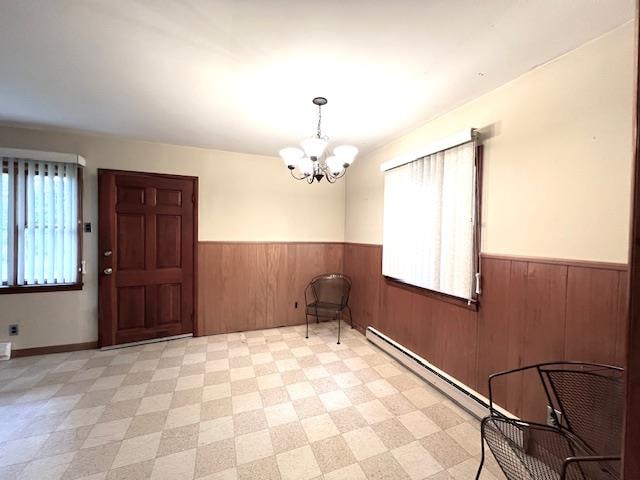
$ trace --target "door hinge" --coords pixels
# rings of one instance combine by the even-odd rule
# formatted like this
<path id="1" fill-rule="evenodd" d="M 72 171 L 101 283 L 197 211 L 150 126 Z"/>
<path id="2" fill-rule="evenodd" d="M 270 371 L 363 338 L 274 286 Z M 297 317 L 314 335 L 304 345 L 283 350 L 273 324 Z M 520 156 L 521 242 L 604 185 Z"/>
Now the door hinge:
<path id="1" fill-rule="evenodd" d="M 195 203 L 195 194 L 192 194 L 192 198 L 191 196 L 192 203 Z"/>

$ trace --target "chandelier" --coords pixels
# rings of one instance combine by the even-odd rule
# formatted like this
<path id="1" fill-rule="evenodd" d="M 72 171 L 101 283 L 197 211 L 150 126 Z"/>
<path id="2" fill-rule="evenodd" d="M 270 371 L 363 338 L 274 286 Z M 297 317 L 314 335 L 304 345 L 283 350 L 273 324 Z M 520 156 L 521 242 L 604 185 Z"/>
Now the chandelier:
<path id="1" fill-rule="evenodd" d="M 323 97 L 317 97 L 313 99 L 313 104 L 318 106 L 318 118 L 317 131 L 315 135 L 299 142 L 302 149 L 294 147 L 288 147 L 280 150 L 279 154 L 293 177 L 298 180 L 306 180 L 310 185 L 314 180 L 319 182 L 325 177 L 329 183 L 333 183 L 339 178 L 345 175 L 347 169 L 353 162 L 358 152 L 356 147 L 348 145 L 335 146 L 332 156 L 325 153 L 330 138 L 321 133 L 322 107 L 328 103 L 327 99 Z"/>

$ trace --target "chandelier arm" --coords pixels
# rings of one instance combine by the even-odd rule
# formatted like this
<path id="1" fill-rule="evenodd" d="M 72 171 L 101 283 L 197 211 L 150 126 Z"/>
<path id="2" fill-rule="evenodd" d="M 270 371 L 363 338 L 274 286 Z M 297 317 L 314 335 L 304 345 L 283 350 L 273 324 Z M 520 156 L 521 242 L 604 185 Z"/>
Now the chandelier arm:
<path id="1" fill-rule="evenodd" d="M 297 180 L 303 180 L 307 178 L 309 177 L 307 175 L 297 176 L 294 172 L 294 170 L 289 170 L 292 177 Z"/>

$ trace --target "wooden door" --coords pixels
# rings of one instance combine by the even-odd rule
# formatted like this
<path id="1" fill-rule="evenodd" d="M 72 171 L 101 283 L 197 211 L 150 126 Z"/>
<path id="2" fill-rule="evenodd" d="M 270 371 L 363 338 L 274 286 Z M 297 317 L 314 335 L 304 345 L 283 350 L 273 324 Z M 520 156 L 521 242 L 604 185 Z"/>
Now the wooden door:
<path id="1" fill-rule="evenodd" d="M 99 169 L 99 334 L 101 347 L 190 333 L 194 332 L 195 318 L 195 280 L 197 221 L 197 178 Z"/>

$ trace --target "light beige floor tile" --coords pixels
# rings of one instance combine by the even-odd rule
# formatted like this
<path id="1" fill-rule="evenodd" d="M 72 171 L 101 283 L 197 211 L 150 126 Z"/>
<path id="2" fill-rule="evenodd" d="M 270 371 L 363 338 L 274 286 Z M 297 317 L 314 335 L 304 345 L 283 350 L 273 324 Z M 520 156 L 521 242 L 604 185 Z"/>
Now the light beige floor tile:
<path id="1" fill-rule="evenodd" d="M 303 372 L 305 376 L 308 380 L 316 380 L 322 378 L 326 378 L 330 376 L 329 372 L 327 371 L 325 367 L 321 365 L 317 365 L 309 368 L 305 368 Z"/>
<path id="2" fill-rule="evenodd" d="M 318 395 L 323 404 L 327 411 L 332 411 L 341 409 L 346 408 L 352 405 L 351 402 L 344 392 L 340 390 L 334 391 Z"/>
<path id="3" fill-rule="evenodd" d="M 340 360 L 338 356 L 333 352 L 323 352 L 316 355 L 319 361 L 322 365 L 326 365 Z"/>
<path id="4" fill-rule="evenodd" d="M 192 480 L 194 475 L 196 458 L 196 450 L 192 449 L 157 458 L 154 464 L 151 476 L 151 480 Z"/>
<path id="5" fill-rule="evenodd" d="M 152 434 L 138 436 L 124 440 L 120 445 L 111 468 L 116 468 L 137 463 L 155 458 L 160 441 L 161 435 L 160 431 Z"/>
<path id="6" fill-rule="evenodd" d="M 202 446 L 230 438 L 234 436 L 233 418 L 230 416 L 199 422 L 198 446 Z"/>
<path id="7" fill-rule="evenodd" d="M 370 427 L 365 427 L 360 429 L 351 431 L 344 434 L 343 435 L 349 447 L 358 461 L 377 455 L 386 451 L 386 447 L 380 439 Z"/>
<path id="8" fill-rule="evenodd" d="M 62 422 L 58 426 L 57 430 L 65 430 L 93 424 L 97 423 L 105 410 L 105 406 L 99 406 L 97 407 L 73 410 L 72 410 Z"/>
<path id="9" fill-rule="evenodd" d="M 159 381 L 164 380 L 169 380 L 178 378 L 180 370 L 179 366 L 174 367 L 164 368 L 155 370 L 151 378 L 151 382 Z"/>
<path id="10" fill-rule="evenodd" d="M 298 416 L 292 402 L 287 402 L 268 407 L 263 410 L 266 417 L 269 427 L 272 427 L 298 420 Z"/>
<path id="11" fill-rule="evenodd" d="M 421 409 L 439 402 L 439 397 L 426 389 L 427 388 L 418 387 L 413 389 L 402 392 L 402 393 L 416 408 Z"/>
<path id="12" fill-rule="evenodd" d="M 108 471 L 111 466 L 120 446 L 120 443 L 111 443 L 105 445 L 79 450 L 74 457 L 62 477 L 65 480 L 73 480 L 87 476 Z"/>
<path id="13" fill-rule="evenodd" d="M 260 390 L 264 390 L 277 387 L 280 387 L 284 385 L 282 378 L 277 372 L 272 374 L 257 377 L 257 385 Z"/>
<path id="14" fill-rule="evenodd" d="M 479 463 L 478 459 L 471 458 L 463 462 L 450 468 L 447 470 L 453 479 L 458 480 L 465 480 L 471 478 L 475 478 L 478 469 Z M 496 478 L 488 469 L 484 468 L 479 480 L 496 480 Z"/>
<path id="15" fill-rule="evenodd" d="M 324 475 L 324 480 L 367 480 L 366 476 L 359 464 L 355 463 L 354 464 L 347 466 Z"/>
<path id="16" fill-rule="evenodd" d="M 153 468 L 154 460 L 152 459 L 110 470 L 107 474 L 105 480 L 133 480 L 146 479 L 150 478 Z"/>
<path id="17" fill-rule="evenodd" d="M 333 376 L 334 381 L 336 382 L 338 386 L 344 389 L 345 388 L 353 387 L 362 384 L 360 380 L 356 375 L 349 371 L 350 372 L 341 373 Z"/>
<path id="18" fill-rule="evenodd" d="M 35 436 L 15 440 L 11 440 L 0 444 L 0 467 L 27 462 L 34 458 L 39 450 L 45 442 L 49 436 L 47 433 L 43 435 Z"/>
<path id="19" fill-rule="evenodd" d="M 312 450 L 308 445 L 300 448 L 282 453 L 277 455 L 277 462 L 283 480 L 309 480 L 321 475 L 321 471 L 317 463 Z"/>
<path id="20" fill-rule="evenodd" d="M 312 396 L 297 400 L 292 402 L 298 416 L 301 419 L 319 415 L 327 412 L 320 399 L 316 396 Z"/>
<path id="21" fill-rule="evenodd" d="M 446 431 L 450 436 L 471 455 L 477 455 L 481 453 L 480 432 L 477 430 L 467 422 L 466 422 L 447 429 Z"/>
<path id="22" fill-rule="evenodd" d="M 373 480 L 411 480 L 410 478 L 403 468 L 397 461 L 389 451 L 366 459 L 359 464 L 365 473 L 367 478 Z"/>
<path id="23" fill-rule="evenodd" d="M 230 378 L 232 382 L 234 381 L 256 377 L 255 372 L 253 366 L 246 366 L 248 367 L 236 368 L 232 368 L 230 371 Z"/>
<path id="24" fill-rule="evenodd" d="M 440 427 L 430 420 L 425 414 L 418 410 L 399 416 L 398 420 L 413 434 L 416 439 L 420 439 L 432 434 L 440 430 Z"/>
<path id="25" fill-rule="evenodd" d="M 116 390 L 111 400 L 115 402 L 139 398 L 144 397 L 146 389 L 148 385 L 147 383 L 142 383 L 144 384 L 122 386 Z"/>
<path id="26" fill-rule="evenodd" d="M 383 378 L 386 378 L 396 376 L 401 374 L 403 372 L 399 368 L 394 365 L 390 363 L 384 363 L 373 367 Z"/>
<path id="27" fill-rule="evenodd" d="M 440 431 L 422 439 L 421 443 L 426 450 L 445 468 L 449 468 L 463 462 L 470 457 L 469 453 L 464 449 L 444 431 Z"/>
<path id="28" fill-rule="evenodd" d="M 442 403 L 437 403 L 423 409 L 423 413 L 442 429 L 447 429 L 464 422 L 464 420 L 459 415 L 446 405 Z"/>
<path id="29" fill-rule="evenodd" d="M 392 454 L 410 477 L 413 480 L 421 480 L 428 476 L 435 474 L 443 470 L 443 468 L 422 446 L 419 442 L 413 442 L 391 451 Z"/>
<path id="30" fill-rule="evenodd" d="M 201 418 L 201 404 L 193 404 L 169 410 L 164 428 L 167 429 L 179 427 L 199 422 Z"/>
<path id="31" fill-rule="evenodd" d="M 132 418 L 128 418 L 94 425 L 83 445 L 83 448 L 87 448 L 105 444 L 110 442 L 119 441 L 123 439 L 130 425 Z"/>
<path id="32" fill-rule="evenodd" d="M 154 395 L 145 397 L 141 399 L 136 415 L 143 415 L 149 413 L 167 410 L 169 409 L 173 395 L 172 393 L 166 393 L 164 394 Z"/>
<path id="33" fill-rule="evenodd" d="M 275 456 L 272 456 L 252 462 L 237 466 L 237 480 L 254 480 L 258 479 L 263 480 L 280 480 L 281 478 L 279 470 Z"/>
<path id="34" fill-rule="evenodd" d="M 200 387 L 204 386 L 204 374 L 197 374 L 193 375 L 183 376 L 177 379 L 176 389 L 177 391 L 182 390 L 186 390 Z"/>
<path id="35" fill-rule="evenodd" d="M 308 438 L 311 443 L 330 437 L 337 435 L 340 433 L 339 431 L 333 422 L 332 418 L 327 414 L 323 414 L 321 415 L 304 419 L 300 422 L 303 427 Z"/>
<path id="36" fill-rule="evenodd" d="M 289 396 L 293 400 L 297 400 L 308 397 L 314 396 L 316 393 L 313 388 L 311 383 L 307 381 L 296 383 L 286 386 Z"/>
<path id="37" fill-rule="evenodd" d="M 232 401 L 233 413 L 236 414 L 257 409 L 262 408 L 262 398 L 258 392 L 254 392 L 235 396 L 232 397 Z"/>
<path id="38" fill-rule="evenodd" d="M 367 388 L 378 398 L 396 394 L 399 393 L 397 389 L 390 384 L 387 380 L 383 379 L 379 379 L 366 384 Z"/>
<path id="39" fill-rule="evenodd" d="M 27 464 L 20 474 L 15 477 L 18 480 L 58 480 L 64 473 L 75 455 L 75 452 L 69 453 L 38 459 Z"/>
<path id="40" fill-rule="evenodd" d="M 372 401 L 356 405 L 355 407 L 365 420 L 370 424 L 375 424 L 389 419 L 393 417 L 393 414 L 377 399 Z"/>
<path id="41" fill-rule="evenodd" d="M 274 454 L 269 430 L 263 430 L 257 432 L 235 437 L 235 446 L 237 461 L 238 464 L 242 464 L 252 462 L 256 460 L 270 456 Z"/>
<path id="42" fill-rule="evenodd" d="M 218 383 L 220 384 L 209 385 L 205 386 L 203 390 L 203 395 L 202 400 L 206 402 L 206 401 L 215 400 L 232 396 L 231 395 L 231 383 Z"/>
<path id="43" fill-rule="evenodd" d="M 201 477 L 198 478 L 198 480 L 239 480 L 237 469 L 234 467 L 229 469 Z"/>

